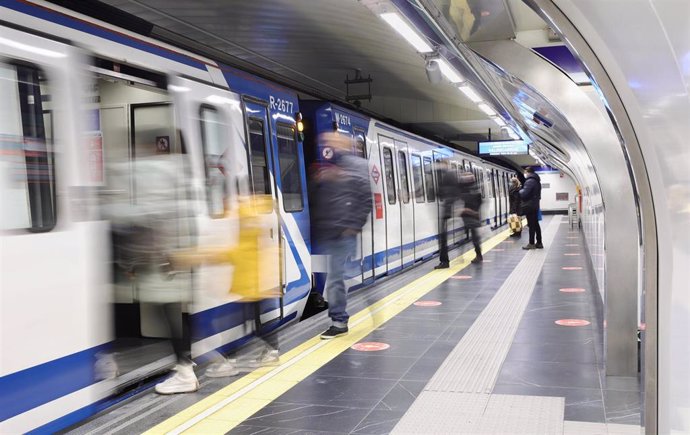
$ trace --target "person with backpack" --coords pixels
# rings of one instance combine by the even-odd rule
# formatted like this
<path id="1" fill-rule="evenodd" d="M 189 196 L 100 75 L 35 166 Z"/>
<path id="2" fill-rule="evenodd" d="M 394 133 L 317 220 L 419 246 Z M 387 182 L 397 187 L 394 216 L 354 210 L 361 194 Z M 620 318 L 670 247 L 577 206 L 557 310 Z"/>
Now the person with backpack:
<path id="1" fill-rule="evenodd" d="M 535 173 L 534 168 L 528 166 L 525 170 L 525 182 L 519 193 L 521 201 L 521 210 L 527 219 L 529 230 L 529 243 L 522 248 L 526 250 L 537 249 L 543 249 L 541 230 L 538 217 L 540 208 L 541 188 L 541 184 L 539 175 Z"/>
<path id="2" fill-rule="evenodd" d="M 471 262 L 477 264 L 483 262 L 483 258 L 481 250 L 480 239 L 478 229 L 481 225 L 481 220 L 480 211 L 482 200 L 480 189 L 476 180 L 475 176 L 470 170 L 462 174 L 459 180 L 460 192 L 459 196 L 463 203 L 463 207 L 460 212 L 465 228 L 469 230 L 474 248 L 476 256 Z"/>
<path id="3" fill-rule="evenodd" d="M 323 248 L 327 258 L 327 271 L 325 291 L 328 303 L 328 313 L 332 323 L 331 327 L 321 334 L 321 339 L 332 339 L 348 333 L 347 290 L 344 280 L 345 265 L 355 254 L 358 236 L 366 222 L 372 209 L 372 193 L 369 177 L 367 160 L 352 154 L 352 139 L 338 132 L 330 132 L 319 135 L 319 142 L 324 148 L 329 147 L 333 150 L 332 157 L 326 162 L 321 163 L 312 171 L 311 215 L 314 240 Z"/>
<path id="4" fill-rule="evenodd" d="M 449 267 L 447 224 L 453 213 L 453 207 L 458 198 L 459 192 L 458 180 L 455 171 L 451 170 L 449 166 L 448 161 L 444 159 L 439 161 L 439 169 L 437 170 L 438 188 L 438 198 L 442 201 L 441 214 L 439 221 L 439 263 L 434 269 L 445 269 Z"/>

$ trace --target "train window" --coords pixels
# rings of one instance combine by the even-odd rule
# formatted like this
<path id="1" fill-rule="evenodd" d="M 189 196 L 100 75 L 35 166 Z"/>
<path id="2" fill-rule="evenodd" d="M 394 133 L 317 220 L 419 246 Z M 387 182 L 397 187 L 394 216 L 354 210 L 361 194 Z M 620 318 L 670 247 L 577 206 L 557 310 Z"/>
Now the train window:
<path id="1" fill-rule="evenodd" d="M 286 212 L 294 212 L 303 210 L 303 200 L 301 176 L 301 166 L 299 162 L 297 143 L 295 137 L 295 132 L 291 125 L 278 123 L 277 126 L 277 133 L 278 153 L 280 169 L 282 195 L 283 199 L 283 207 Z"/>
<path id="2" fill-rule="evenodd" d="M 384 168 L 386 185 L 387 197 L 389 204 L 396 204 L 396 192 L 394 175 L 393 170 L 393 162 L 392 151 L 388 148 L 383 148 Z"/>
<path id="3" fill-rule="evenodd" d="M 417 155 L 412 155 L 411 157 L 413 177 L 415 196 L 416 202 L 421 203 L 425 203 L 425 198 L 423 181 L 422 166 L 421 157 Z"/>
<path id="4" fill-rule="evenodd" d="M 435 187 L 433 178 L 432 163 L 431 158 L 427 157 L 423 157 L 424 169 L 424 175 L 426 187 L 426 192 L 427 202 L 435 202 L 436 198 Z"/>
<path id="5" fill-rule="evenodd" d="M 224 217 L 227 210 L 228 202 L 228 186 L 226 174 L 228 152 L 227 142 L 223 136 L 223 128 L 218 111 L 211 106 L 205 105 L 200 106 L 200 124 L 201 136 L 205 162 L 206 188 L 209 215 L 214 218 L 220 218 Z"/>
<path id="6" fill-rule="evenodd" d="M 56 207 L 55 174 L 52 141 L 52 134 L 47 130 L 44 107 L 51 101 L 46 79 L 41 69 L 25 64 L 13 64 L 0 62 L 0 93 L 3 97 L 3 103 L 0 107 L 0 197 L 2 204 L 0 215 L 0 229 L 6 230 L 27 229 L 34 232 L 50 231 L 56 225 Z"/>
<path id="7" fill-rule="evenodd" d="M 365 159 L 367 158 L 366 153 L 366 139 L 363 132 L 355 131 L 355 145 L 354 154 Z"/>
<path id="8" fill-rule="evenodd" d="M 264 134 L 264 123 L 262 119 L 254 118 L 248 118 L 249 142 L 251 157 L 253 193 L 256 195 L 271 195 L 272 193 L 269 170 L 267 162 L 265 137 Z"/>
<path id="9" fill-rule="evenodd" d="M 401 188 L 401 199 L 403 203 L 409 203 L 410 199 L 409 182 L 408 175 L 407 160 L 405 152 L 401 151 L 398 151 L 398 161 L 400 178 Z"/>
<path id="10" fill-rule="evenodd" d="M 481 194 L 482 198 L 486 198 L 486 193 L 485 182 L 484 173 L 483 169 L 480 169 L 479 173 L 480 185 Z"/>

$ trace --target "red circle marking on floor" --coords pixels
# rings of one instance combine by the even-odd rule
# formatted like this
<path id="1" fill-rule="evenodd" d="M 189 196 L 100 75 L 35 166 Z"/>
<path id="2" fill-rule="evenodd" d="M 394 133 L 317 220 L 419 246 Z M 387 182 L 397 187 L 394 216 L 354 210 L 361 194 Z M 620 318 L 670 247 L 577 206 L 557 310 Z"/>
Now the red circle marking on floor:
<path id="1" fill-rule="evenodd" d="M 587 291 L 583 288 L 562 288 L 558 291 L 565 293 L 577 293 L 583 292 Z"/>
<path id="2" fill-rule="evenodd" d="M 464 280 L 472 279 L 472 276 L 468 275 L 455 275 L 449 278 L 453 279 Z"/>
<path id="3" fill-rule="evenodd" d="M 419 301 L 415 302 L 414 303 L 415 306 L 426 307 L 431 307 L 438 306 L 442 305 L 442 302 L 438 301 L 427 300 L 423 301 Z"/>
<path id="4" fill-rule="evenodd" d="M 579 237 L 565 237 L 568 239 L 579 239 Z"/>
<path id="5" fill-rule="evenodd" d="M 581 254 L 577 253 L 564 253 L 564 256 L 578 256 Z"/>
<path id="6" fill-rule="evenodd" d="M 562 267 L 562 270 L 580 270 L 584 269 L 581 267 L 573 266 L 569 266 L 567 267 Z"/>
<path id="7" fill-rule="evenodd" d="M 563 319 L 555 321 L 555 323 L 561 326 L 568 326 L 572 327 L 579 326 L 586 326 L 590 324 L 590 322 L 586 320 L 578 319 Z"/>
<path id="8" fill-rule="evenodd" d="M 565 246 L 570 247 L 576 247 L 579 245 L 577 244 L 565 244 Z"/>
<path id="9" fill-rule="evenodd" d="M 510 243 L 508 244 L 516 243 L 512 240 L 505 240 L 501 243 Z"/>
<path id="10" fill-rule="evenodd" d="M 505 251 L 505 249 L 503 248 L 494 248 L 490 251 Z"/>
<path id="11" fill-rule="evenodd" d="M 354 350 L 366 352 L 379 351 L 389 349 L 390 345 L 386 343 L 376 342 L 359 342 L 350 347 Z"/>
<path id="12" fill-rule="evenodd" d="M 488 262 L 493 262 L 493 260 L 487 259 L 483 259 L 482 263 L 483 261 L 484 263 Z"/>

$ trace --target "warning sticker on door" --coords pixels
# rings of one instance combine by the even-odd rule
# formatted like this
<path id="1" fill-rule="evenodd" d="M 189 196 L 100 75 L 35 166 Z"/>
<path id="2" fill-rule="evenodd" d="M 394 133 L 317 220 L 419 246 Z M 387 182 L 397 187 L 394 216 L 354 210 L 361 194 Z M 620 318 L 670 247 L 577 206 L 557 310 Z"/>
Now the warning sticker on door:
<path id="1" fill-rule="evenodd" d="M 380 193 L 374 193 L 375 205 L 375 215 L 376 219 L 383 219 L 383 207 L 382 194 Z"/>
<path id="2" fill-rule="evenodd" d="M 376 165 L 374 165 L 371 171 L 371 174 L 372 178 L 375 182 L 377 185 L 380 178 L 380 173 Z"/>

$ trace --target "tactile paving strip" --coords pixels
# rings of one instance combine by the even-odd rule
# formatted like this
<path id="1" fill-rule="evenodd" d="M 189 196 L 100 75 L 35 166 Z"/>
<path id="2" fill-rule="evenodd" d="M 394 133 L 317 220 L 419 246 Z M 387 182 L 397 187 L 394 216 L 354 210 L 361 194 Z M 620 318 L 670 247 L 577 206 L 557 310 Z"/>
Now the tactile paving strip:
<path id="1" fill-rule="evenodd" d="M 554 239 L 560 223 L 560 216 L 555 216 L 542 234 L 547 249 L 530 251 L 516 267 L 490 302 L 429 382 L 425 389 L 429 391 L 438 391 L 480 393 L 490 393 L 494 386 L 501 367 L 507 355 L 525 309 L 528 303 L 548 253 L 548 247 Z"/>
<path id="2" fill-rule="evenodd" d="M 418 398 L 391 433 L 396 434 L 528 434 L 532 435 L 547 434 L 563 434 L 564 399 L 557 397 L 543 397 L 508 395 L 492 395 L 479 393 L 431 392 L 425 390 Z"/>
<path id="3" fill-rule="evenodd" d="M 391 432 L 397 434 L 419 433 L 438 434 L 563 434 L 564 398 L 491 394 L 502 365 L 507 355 L 548 253 L 548 249 L 530 251 L 521 261 L 445 361 L 410 408 Z M 561 216 L 554 216 L 543 233 L 543 240 L 547 247 L 553 242 L 561 221 Z"/>

